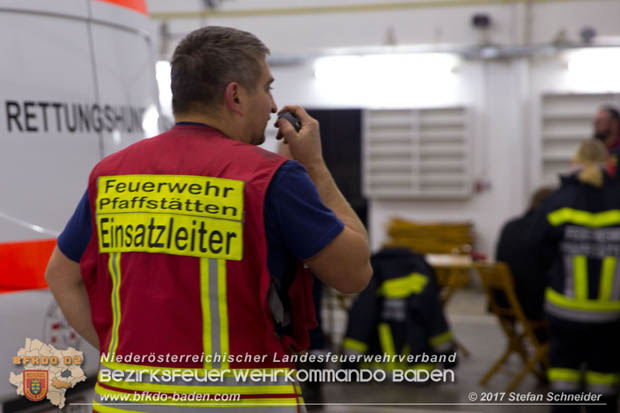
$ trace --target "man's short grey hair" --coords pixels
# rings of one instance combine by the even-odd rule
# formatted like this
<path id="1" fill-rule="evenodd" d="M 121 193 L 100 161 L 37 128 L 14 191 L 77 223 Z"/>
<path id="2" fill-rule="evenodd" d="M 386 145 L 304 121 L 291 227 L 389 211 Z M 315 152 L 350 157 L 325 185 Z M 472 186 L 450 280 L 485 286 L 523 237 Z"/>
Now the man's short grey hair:
<path id="1" fill-rule="evenodd" d="M 261 61 L 270 53 L 268 48 L 257 37 L 250 33 L 232 28 L 215 26 L 208 26 L 196 30 L 187 35 L 177 46 L 172 57 L 171 68 L 171 88 L 173 97 L 172 104 L 174 114 L 186 113 L 198 110 L 210 110 L 223 101 L 226 86 L 231 82 L 236 82 L 245 88 L 254 91 L 262 73 Z"/>

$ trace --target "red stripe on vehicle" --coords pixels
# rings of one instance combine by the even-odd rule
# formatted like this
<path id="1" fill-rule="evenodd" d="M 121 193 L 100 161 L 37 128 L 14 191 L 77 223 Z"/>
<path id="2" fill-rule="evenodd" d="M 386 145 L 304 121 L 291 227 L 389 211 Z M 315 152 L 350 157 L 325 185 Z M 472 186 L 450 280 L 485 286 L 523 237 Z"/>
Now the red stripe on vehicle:
<path id="1" fill-rule="evenodd" d="M 96 0 L 99 1 L 114 4 L 123 7 L 136 11 L 143 14 L 148 15 L 146 0 Z"/>
<path id="2" fill-rule="evenodd" d="M 0 293 L 5 293 L 23 290 L 49 288 L 44 277 L 46 267 L 49 259 L 56 244 L 56 239 L 47 239 L 43 240 L 39 240 L 18 242 L 0 243 Z"/>

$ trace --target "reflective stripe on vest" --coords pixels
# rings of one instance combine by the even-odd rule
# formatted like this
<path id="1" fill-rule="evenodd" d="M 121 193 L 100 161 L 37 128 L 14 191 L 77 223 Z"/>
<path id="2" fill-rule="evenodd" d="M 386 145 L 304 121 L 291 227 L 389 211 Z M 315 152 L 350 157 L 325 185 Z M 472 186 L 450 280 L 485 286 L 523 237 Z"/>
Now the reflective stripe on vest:
<path id="1" fill-rule="evenodd" d="M 144 366 L 128 364 L 102 362 L 98 377 L 96 405 L 98 411 L 171 411 L 180 406 L 186 406 L 190 408 L 221 407 L 226 403 L 212 400 L 214 395 L 241 395 L 241 401 L 230 401 L 226 407 L 243 406 L 269 406 L 277 411 L 292 411 L 289 406 L 299 406 L 301 391 L 295 383 L 287 382 L 285 375 L 291 369 L 239 369 L 231 370 L 226 359 L 214 359 L 204 362 L 204 369 L 190 369 Z M 200 258 L 200 269 L 201 304 L 203 316 L 203 346 L 205 354 L 229 354 L 228 315 L 226 292 L 226 261 L 222 259 Z M 113 320 L 109 349 L 109 354 L 116 354 L 119 338 L 119 327 L 122 317 L 119 291 L 121 284 L 121 253 L 110 253 L 109 268 L 112 281 L 111 299 Z M 110 406 L 100 395 L 122 397 L 128 394 L 169 394 L 170 400 L 136 401 L 128 410 Z M 212 381 L 194 378 L 204 376 L 211 370 L 219 370 L 221 379 Z M 199 400 L 183 400 L 183 396 L 198 395 L 204 396 Z M 157 376 L 165 375 L 172 376 L 172 380 L 162 380 Z M 132 380 L 124 380 L 129 372 L 133 373 Z M 117 371 L 123 379 L 113 380 Z M 211 397 L 210 401 L 205 402 L 204 397 Z M 267 378 L 259 380 L 266 372 Z"/>
<path id="2" fill-rule="evenodd" d="M 607 322 L 620 319 L 620 269 L 616 257 L 606 257 L 601 260 L 601 271 L 598 290 L 598 295 L 596 299 L 589 299 L 588 259 L 584 255 L 564 256 L 564 294 L 547 287 L 545 308 L 548 313 L 564 319 L 583 322 Z"/>
<path id="3" fill-rule="evenodd" d="M 200 258 L 200 272 L 201 302 L 203 318 L 203 344 L 204 354 L 225 354 L 229 353 L 228 323 L 228 315 L 226 291 L 226 261 L 222 259 L 206 258 Z M 204 368 L 225 369 L 229 368 L 229 363 L 225 361 L 216 361 L 209 363 L 205 361 Z"/>
<path id="4" fill-rule="evenodd" d="M 603 373 L 592 371 L 587 371 L 585 375 L 586 386 L 586 390 L 596 393 L 608 395 L 619 393 L 620 381 L 620 374 L 614 373 Z"/>
<path id="5" fill-rule="evenodd" d="M 580 370 L 564 368 L 555 368 L 553 367 L 548 369 L 547 374 L 550 384 L 552 390 L 557 392 L 561 391 L 572 392 L 578 391 L 580 387 L 581 374 Z"/>
<path id="6" fill-rule="evenodd" d="M 619 294 L 620 284 L 620 266 L 617 265 L 617 257 L 605 257 L 602 263 L 601 278 L 599 290 L 599 300 L 606 301 L 615 301 L 620 300 Z"/>
<path id="7" fill-rule="evenodd" d="M 584 255 L 578 255 L 573 257 L 574 274 L 574 285 L 575 299 L 578 301 L 588 301 L 588 282 L 587 259 Z"/>
<path id="8" fill-rule="evenodd" d="M 376 362 L 364 362 L 360 364 L 360 368 L 378 369 L 392 371 L 397 369 L 414 371 L 421 370 L 425 370 L 429 372 L 436 368 L 436 365 L 432 363 L 419 363 L 411 365 L 406 362 L 396 361 L 396 352 L 393 338 L 390 327 L 388 323 L 379 323 L 378 330 L 379 338 L 382 350 L 389 358 L 388 363 Z M 406 358 L 409 354 L 410 350 L 406 345 L 403 349 L 402 355 Z"/>
<path id="9" fill-rule="evenodd" d="M 126 411 L 149 411 L 155 404 L 165 406 L 187 406 L 192 407 L 201 406 L 214 407 L 214 402 L 218 407 L 249 406 L 296 406 L 301 402 L 301 389 L 298 383 L 289 381 L 287 375 L 294 379 L 296 371 L 285 368 L 263 369 L 237 369 L 217 370 L 144 366 L 120 363 L 101 362 L 96 392 L 100 397 L 95 400 L 102 404 L 118 402 L 118 399 L 136 403 L 139 407 L 149 403 L 148 395 L 169 395 L 168 400 L 151 400 L 149 406 L 144 410 L 137 410 L 132 407 Z M 224 401 L 217 401 L 213 398 L 223 396 L 228 397 L 228 404 Z M 233 395 L 239 395 L 240 400 L 229 399 Z M 128 395 L 136 394 L 133 399 L 127 400 Z M 114 380 L 115 375 L 124 379 Z M 139 395 L 146 394 L 146 398 Z"/>
<path id="10" fill-rule="evenodd" d="M 620 387 L 620 374 L 616 373 L 602 373 L 595 371 L 586 371 L 586 389 L 594 393 L 609 395 L 618 394 Z"/>
<path id="11" fill-rule="evenodd" d="M 100 413 L 128 413 L 137 412 L 160 413 L 169 413 L 179 411 L 186 413 L 195 413 L 216 412 L 221 412 L 225 406 L 225 413 L 237 413 L 235 412 L 247 413 L 250 408 L 252 413 L 291 413 L 306 412 L 304 406 L 294 407 L 278 406 L 254 406 L 241 405 L 247 407 L 241 407 L 237 409 L 233 406 L 226 403 L 222 403 L 213 407 L 168 406 L 154 405 L 150 405 L 142 406 L 136 403 L 123 403 L 123 406 L 117 406 L 113 407 L 109 405 L 101 404 L 95 399 L 93 402 L 93 411 Z"/>
<path id="12" fill-rule="evenodd" d="M 575 288 L 574 283 L 575 279 L 574 274 L 575 273 L 574 266 L 574 256 L 568 255 L 564 255 L 564 274 L 565 278 L 564 287 L 564 294 L 568 297 L 575 298 Z"/>
<path id="13" fill-rule="evenodd" d="M 557 292 L 551 288 L 546 288 L 546 297 L 548 301 L 559 306 L 577 310 L 604 312 L 620 312 L 620 302 L 618 301 L 585 300 L 572 299 Z"/>
<path id="14" fill-rule="evenodd" d="M 109 346 L 108 354 L 115 354 L 118 345 L 119 333 L 119 329 L 121 318 L 120 292 L 121 274 L 121 263 L 120 265 L 121 254 L 115 252 L 109 254 L 109 270 L 112 280 L 111 304 L 113 320 L 111 335 Z"/>
<path id="15" fill-rule="evenodd" d="M 367 344 L 357 340 L 348 337 L 343 340 L 343 351 L 348 354 L 365 354 L 368 348 Z"/>
<path id="16" fill-rule="evenodd" d="M 440 353 L 445 352 L 449 350 L 453 347 L 453 337 L 452 332 L 449 330 L 445 332 L 435 336 L 431 337 L 429 341 L 431 346 L 435 352 Z"/>
<path id="17" fill-rule="evenodd" d="M 548 287 L 545 293 L 546 298 L 545 310 L 549 313 L 557 317 L 575 321 L 588 322 L 608 322 L 620 319 L 620 302 L 614 301 L 607 302 L 596 300 L 589 300 L 581 301 L 567 297 Z"/>
<path id="18" fill-rule="evenodd" d="M 393 338 L 389 324 L 385 323 L 380 323 L 378 326 L 378 331 L 381 347 L 384 353 L 390 356 L 390 362 L 387 363 L 387 369 L 391 370 L 395 369 L 395 366 L 393 358 L 396 354 L 395 349 Z"/>
<path id="19" fill-rule="evenodd" d="M 412 273 L 406 276 L 388 280 L 382 283 L 377 292 L 378 295 L 382 295 L 388 298 L 406 298 L 413 294 L 421 294 L 428 282 L 428 277 L 422 274 L 416 273 Z"/>
<path id="20" fill-rule="evenodd" d="M 216 401 L 213 397 L 218 393 L 213 393 L 208 400 L 203 399 L 199 401 L 179 401 L 182 396 L 163 393 L 142 393 L 134 392 L 130 393 L 114 391 L 97 384 L 95 388 L 95 398 L 93 402 L 94 410 L 100 412 L 141 412 L 166 413 L 178 411 L 187 412 L 203 412 L 212 409 L 226 408 L 228 412 L 234 413 L 237 407 L 245 413 L 250 407 L 253 411 L 266 412 L 298 412 L 300 398 L 297 394 L 284 397 L 248 397 L 237 400 L 231 399 Z"/>
<path id="21" fill-rule="evenodd" d="M 593 228 L 605 227 L 620 224 L 620 210 L 612 210 L 596 213 L 588 212 L 566 207 L 554 211 L 548 214 L 547 217 L 549 223 L 554 226 L 559 226 L 565 224 L 573 224 Z"/>

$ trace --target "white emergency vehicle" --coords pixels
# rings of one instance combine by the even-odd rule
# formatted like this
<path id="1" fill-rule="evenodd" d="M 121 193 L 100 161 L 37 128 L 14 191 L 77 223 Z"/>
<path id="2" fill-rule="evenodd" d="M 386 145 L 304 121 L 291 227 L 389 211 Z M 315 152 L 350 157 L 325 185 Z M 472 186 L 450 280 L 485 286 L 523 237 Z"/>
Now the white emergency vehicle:
<path id="1" fill-rule="evenodd" d="M 98 365 L 98 352 L 78 336 L 68 325 L 44 282 L 43 272 L 58 233 L 62 230 L 87 186 L 88 175 L 94 164 L 105 156 L 140 139 L 158 134 L 159 108 L 154 59 L 145 0 L 0 0 L 0 315 L 0 411 L 59 411 L 47 402 L 33 403 L 16 394 L 16 388 L 9 383 L 9 372 L 21 373 L 21 367 L 13 366 L 13 358 L 24 345 L 26 338 L 37 339 L 63 350 L 70 346 L 84 352 L 85 361 L 82 367 L 89 379 L 77 392 L 73 389 L 68 391 L 66 412 L 91 412 L 91 406 L 71 405 L 77 401 L 87 403 Z"/>

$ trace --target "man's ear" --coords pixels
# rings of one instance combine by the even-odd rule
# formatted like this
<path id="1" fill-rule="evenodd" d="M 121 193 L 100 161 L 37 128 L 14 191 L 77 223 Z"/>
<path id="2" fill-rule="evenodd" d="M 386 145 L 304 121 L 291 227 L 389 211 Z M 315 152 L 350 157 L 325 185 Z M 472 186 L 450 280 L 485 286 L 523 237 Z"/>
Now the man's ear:
<path id="1" fill-rule="evenodd" d="M 241 86 L 235 82 L 231 82 L 226 86 L 225 93 L 225 102 L 228 109 L 240 115 L 243 115 L 242 100 L 242 93 Z"/>

